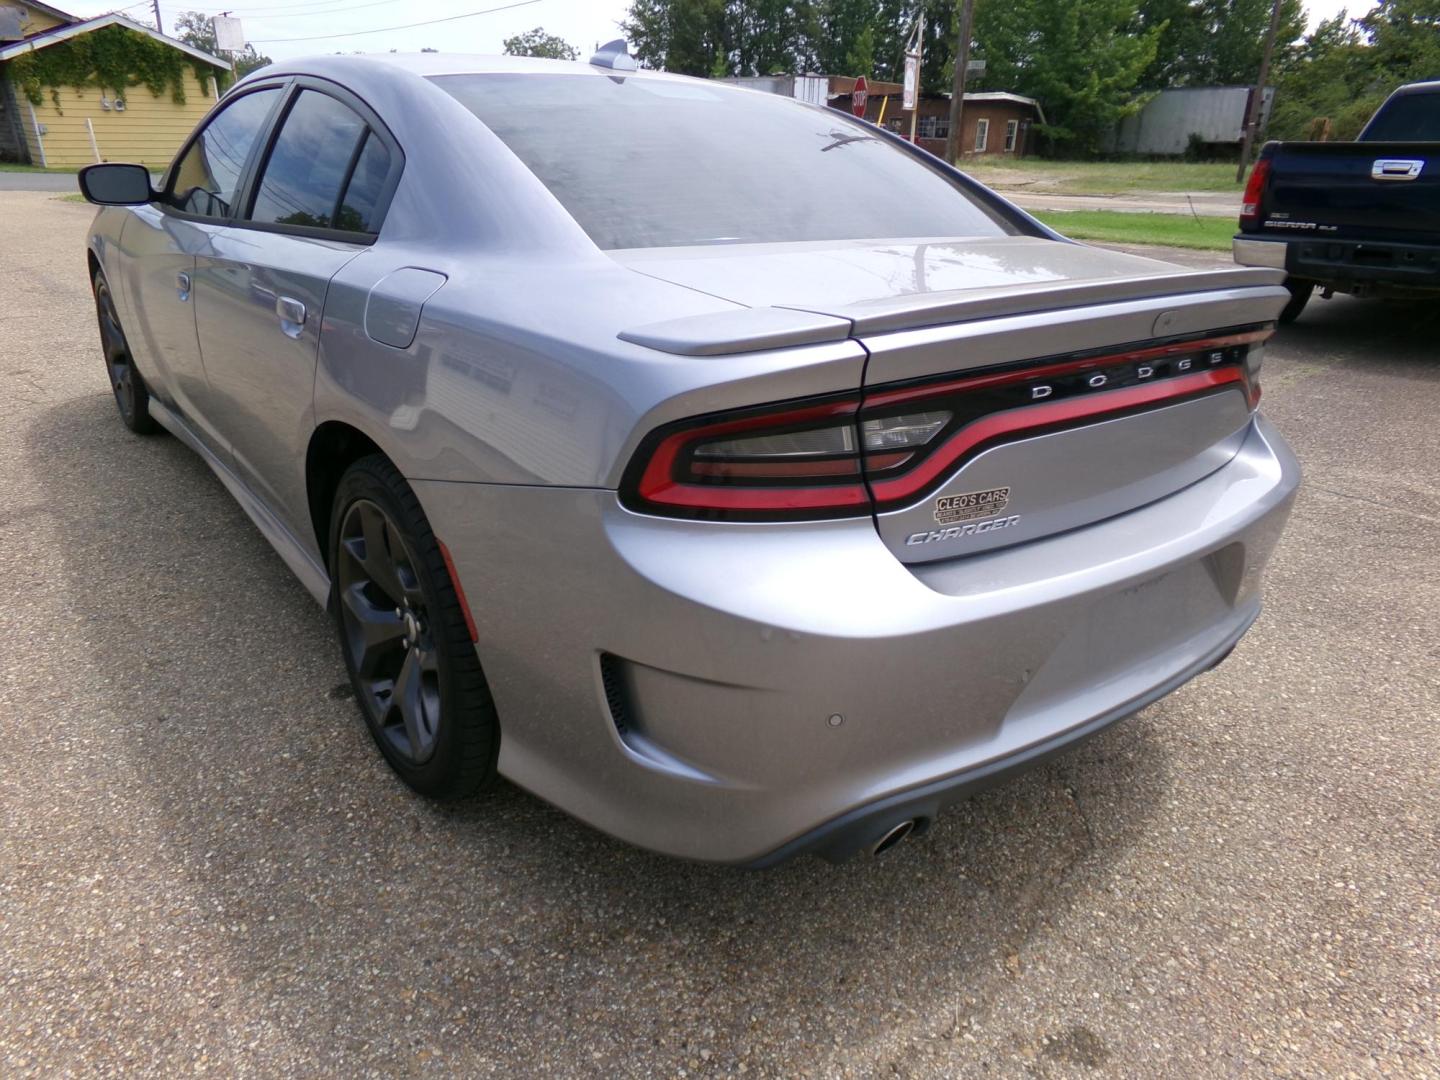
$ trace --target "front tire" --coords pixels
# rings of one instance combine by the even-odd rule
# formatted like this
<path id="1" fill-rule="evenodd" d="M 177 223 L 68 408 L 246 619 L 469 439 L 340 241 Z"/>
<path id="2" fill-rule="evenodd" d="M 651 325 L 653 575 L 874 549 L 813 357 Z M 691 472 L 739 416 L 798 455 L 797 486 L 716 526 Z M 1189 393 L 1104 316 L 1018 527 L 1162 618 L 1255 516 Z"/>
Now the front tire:
<path id="1" fill-rule="evenodd" d="M 1278 321 L 1283 324 L 1293 323 L 1299 316 L 1307 305 L 1316 286 L 1315 282 L 1297 279 L 1287 279 L 1285 286 L 1290 294 L 1290 298 L 1282 309 Z"/>
<path id="2" fill-rule="evenodd" d="M 103 271 L 97 269 L 92 280 L 102 347 L 112 392 L 122 421 L 128 429 L 137 434 L 148 435 L 158 432 L 160 428 L 149 412 L 149 393 L 143 379 L 136 368 L 120 323 L 114 300 Z"/>
<path id="3" fill-rule="evenodd" d="M 342 650 L 359 706 L 371 733 L 387 762 L 413 790 L 432 798 L 459 798 L 475 793 L 493 780 L 499 739 L 498 720 L 460 601 L 440 547 L 413 491 L 386 457 L 375 455 L 356 461 L 341 478 L 332 504 L 330 547 L 333 602 Z"/>

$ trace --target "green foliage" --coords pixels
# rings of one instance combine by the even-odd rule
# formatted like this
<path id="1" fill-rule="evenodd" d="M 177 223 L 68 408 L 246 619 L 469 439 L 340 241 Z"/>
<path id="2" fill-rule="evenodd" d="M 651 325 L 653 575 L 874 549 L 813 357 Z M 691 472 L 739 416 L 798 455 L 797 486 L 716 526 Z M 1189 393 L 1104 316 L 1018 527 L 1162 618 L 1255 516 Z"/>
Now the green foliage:
<path id="1" fill-rule="evenodd" d="M 173 47 L 117 24 L 79 35 L 13 59 L 9 64 L 11 76 L 31 104 L 42 104 L 47 89 L 58 111 L 60 104 L 58 89 L 68 86 L 80 93 L 96 88 L 123 97 L 132 86 L 143 85 L 157 98 L 168 91 L 174 104 L 185 103 L 184 74 L 189 57 Z"/>
<path id="2" fill-rule="evenodd" d="M 1138 26 L 1150 29 L 1161 28 L 1156 57 L 1142 75 L 1139 88 L 1152 91 L 1176 86 L 1252 85 L 1257 77 L 1272 11 L 1272 0 L 1139 0 Z M 1282 0 L 1275 61 L 1280 64 L 1304 33 L 1306 22 L 1301 0 Z"/>
<path id="3" fill-rule="evenodd" d="M 648 66 L 701 77 L 718 77 L 744 70 L 732 64 L 731 27 L 727 25 L 728 3 L 724 0 L 634 0 L 622 30 L 641 62 Z"/>
<path id="4" fill-rule="evenodd" d="M 1135 95 L 1140 76 L 1156 59 L 1161 27 L 1139 28 L 1136 0 L 1007 0 L 977 5 L 975 32 L 978 56 L 988 61 L 983 85 L 1027 95 L 1042 101 L 1048 123 L 1034 126 L 1052 150 L 1081 155 L 1094 154 L 1117 121 L 1140 107 Z"/>
<path id="5" fill-rule="evenodd" d="M 579 50 L 570 44 L 562 37 L 545 32 L 542 27 L 537 27 L 529 31 L 504 39 L 504 52 L 509 55 L 547 58 L 573 61 L 579 59 Z"/>
<path id="6" fill-rule="evenodd" d="M 1172 86 L 1252 85 L 1257 77 L 1273 0 L 977 0 L 971 56 L 987 61 L 987 71 L 969 82 L 976 89 L 1008 90 L 1039 99 L 1050 123 L 1037 126 L 1044 150 L 1082 156 L 1094 155 L 1118 119 L 1139 109 L 1153 92 Z M 703 77 L 812 72 L 901 80 L 905 42 L 921 10 L 926 16 L 925 57 L 920 84 L 926 93 L 948 92 L 952 83 L 961 0 L 633 0 L 623 30 L 644 65 Z M 1278 89 L 1269 133 L 1277 137 L 1303 137 L 1317 117 L 1330 118 L 1333 137 L 1352 137 L 1387 93 L 1403 82 L 1440 75 L 1440 0 L 1383 0 L 1359 21 L 1337 16 L 1304 37 L 1303 0 L 1282 0 L 1272 80 Z"/>
<path id="7" fill-rule="evenodd" d="M 1043 212 L 1034 215 L 1061 233 L 1072 238 L 1112 243 L 1161 245 L 1202 250 L 1230 251 L 1235 225 L 1234 218 L 1203 217 L 1198 219 L 1191 216 L 1159 213 L 1130 213 L 1107 211 L 1075 211 Z"/>
<path id="8" fill-rule="evenodd" d="M 1335 140 L 1353 139 L 1385 98 L 1401 84 L 1440 75 L 1440 0 L 1384 0 L 1362 18 L 1353 21 L 1345 11 L 1319 24 L 1279 69 L 1276 98 L 1267 135 L 1277 139 L 1308 139 L 1324 134 Z M 1328 120 L 1328 132 L 1321 131 Z"/>

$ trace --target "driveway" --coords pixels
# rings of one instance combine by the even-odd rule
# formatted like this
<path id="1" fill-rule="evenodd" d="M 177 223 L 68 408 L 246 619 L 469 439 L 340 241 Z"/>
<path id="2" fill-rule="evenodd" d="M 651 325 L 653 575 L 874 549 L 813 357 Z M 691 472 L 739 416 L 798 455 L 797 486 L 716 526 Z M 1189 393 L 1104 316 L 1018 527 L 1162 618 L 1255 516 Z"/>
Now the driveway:
<path id="1" fill-rule="evenodd" d="M 113 416 L 82 267 L 89 208 L 41 194 L 3 194 L 0 367 L 9 405 L 0 440 L 0 1070 L 6 1077 L 70 1075 L 540 1076 L 1161 1076 L 1435 1074 L 1440 1057 L 1440 463 L 1436 308 L 1321 301 L 1267 351 L 1264 404 L 1303 459 L 1307 481 L 1269 575 L 1267 610 L 1225 664 L 1061 759 L 944 814 L 928 834 L 880 859 L 834 866 L 807 859 L 761 873 L 691 865 L 625 848 L 507 785 L 464 805 L 436 806 L 408 794 L 379 761 L 350 698 L 330 625 L 212 475 L 172 437 L 132 438 Z"/>
<path id="2" fill-rule="evenodd" d="M 0 192 L 16 191 L 39 192 L 78 193 L 77 179 L 74 173 L 11 172 L 0 169 Z"/>

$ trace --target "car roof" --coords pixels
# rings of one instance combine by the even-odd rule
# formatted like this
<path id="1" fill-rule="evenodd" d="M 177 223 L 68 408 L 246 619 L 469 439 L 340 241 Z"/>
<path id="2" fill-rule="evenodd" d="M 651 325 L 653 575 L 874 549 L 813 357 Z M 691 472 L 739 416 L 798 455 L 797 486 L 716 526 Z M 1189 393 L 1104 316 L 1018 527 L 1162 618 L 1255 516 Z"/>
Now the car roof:
<path id="1" fill-rule="evenodd" d="M 363 79 L 368 75 L 383 77 L 385 73 L 403 72 L 426 78 L 441 75 L 476 74 L 537 74 L 656 79 L 671 81 L 695 81 L 692 77 L 651 70 L 617 70 L 585 62 L 503 55 L 442 53 L 386 53 L 382 54 L 334 55 L 317 55 L 276 62 L 252 74 L 260 76 L 291 74 L 312 74 Z"/>

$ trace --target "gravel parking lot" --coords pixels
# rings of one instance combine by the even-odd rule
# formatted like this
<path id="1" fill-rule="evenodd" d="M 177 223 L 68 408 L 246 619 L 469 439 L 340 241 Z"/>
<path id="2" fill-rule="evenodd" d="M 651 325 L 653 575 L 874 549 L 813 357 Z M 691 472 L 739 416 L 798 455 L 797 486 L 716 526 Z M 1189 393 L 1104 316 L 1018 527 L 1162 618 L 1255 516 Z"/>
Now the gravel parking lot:
<path id="1" fill-rule="evenodd" d="M 1308 477 L 1269 577 L 1266 613 L 1226 664 L 1062 759 L 947 813 L 927 835 L 880 859 L 836 867 L 806 859 L 760 874 L 678 863 L 619 845 L 508 786 L 465 805 L 437 807 L 409 795 L 380 762 L 352 704 L 329 624 L 202 463 L 172 438 L 135 439 L 118 424 L 103 373 L 82 249 L 91 210 L 43 193 L 0 191 L 0 368 L 10 415 L 0 431 L 0 1074 L 509 1075 L 1115 1076 L 1440 1074 L 1440 321 L 1435 307 L 1320 301 L 1268 351 L 1265 407 L 1292 441 Z"/>

